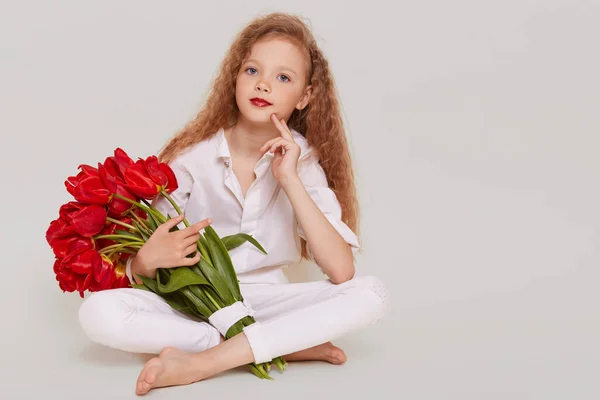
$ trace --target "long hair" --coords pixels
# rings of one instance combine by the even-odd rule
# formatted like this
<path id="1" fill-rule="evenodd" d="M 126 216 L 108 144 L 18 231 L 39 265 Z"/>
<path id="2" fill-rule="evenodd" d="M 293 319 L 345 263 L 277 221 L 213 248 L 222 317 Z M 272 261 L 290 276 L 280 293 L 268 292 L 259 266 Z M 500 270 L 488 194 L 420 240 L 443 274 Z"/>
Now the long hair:
<path id="1" fill-rule="evenodd" d="M 168 141 L 158 155 L 160 161 L 168 163 L 175 159 L 184 150 L 215 134 L 221 127 L 225 128 L 235 124 L 239 110 L 235 99 L 236 78 L 243 62 L 256 42 L 268 38 L 279 38 L 287 40 L 297 45 L 307 58 L 308 84 L 312 85 L 313 91 L 309 105 L 302 110 L 295 109 L 287 123 L 289 127 L 302 134 L 313 148 L 325 173 L 329 185 L 337 197 L 342 209 L 342 220 L 358 235 L 359 227 L 359 210 L 351 158 L 345 133 L 333 77 L 327 60 L 318 46 L 311 32 L 299 17 L 284 13 L 274 13 L 253 19 L 235 38 L 223 60 L 204 105 L 197 115 Z M 302 257 L 308 260 L 306 241 L 302 240 Z"/>

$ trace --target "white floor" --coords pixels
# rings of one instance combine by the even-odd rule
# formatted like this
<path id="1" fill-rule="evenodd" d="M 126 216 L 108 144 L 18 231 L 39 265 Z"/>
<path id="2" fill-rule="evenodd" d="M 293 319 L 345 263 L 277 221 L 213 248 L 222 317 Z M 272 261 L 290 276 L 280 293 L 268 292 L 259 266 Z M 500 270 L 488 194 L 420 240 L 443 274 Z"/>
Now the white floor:
<path id="1" fill-rule="evenodd" d="M 284 396 L 288 399 L 333 399 L 370 397 L 388 399 L 594 399 L 600 398 L 600 370 L 599 323 L 586 312 L 565 314 L 555 287 L 540 285 L 538 289 L 539 305 L 528 292 L 488 293 L 482 296 L 415 306 L 403 305 L 402 294 L 396 290 L 394 310 L 377 324 L 333 342 L 347 351 L 348 361 L 343 367 L 320 362 L 291 363 L 284 374 L 272 369 L 273 381 L 259 380 L 243 367 L 189 386 L 165 388 L 152 391 L 146 397 L 166 399 L 195 399 L 208 397 L 261 399 Z M 9 279 L 4 274 L 3 310 L 10 318 L 5 328 L 1 377 L 3 399 L 59 398 L 64 399 L 133 399 L 135 379 L 148 356 L 133 355 L 89 343 L 77 324 L 77 309 L 81 300 L 74 294 L 63 294 L 49 282 L 49 274 L 29 271 L 22 274 L 30 278 L 28 285 L 6 287 Z M 536 318 L 531 318 L 536 307 L 540 307 Z M 543 310 L 556 310 L 554 317 Z M 583 296 L 569 301 L 587 301 Z"/>

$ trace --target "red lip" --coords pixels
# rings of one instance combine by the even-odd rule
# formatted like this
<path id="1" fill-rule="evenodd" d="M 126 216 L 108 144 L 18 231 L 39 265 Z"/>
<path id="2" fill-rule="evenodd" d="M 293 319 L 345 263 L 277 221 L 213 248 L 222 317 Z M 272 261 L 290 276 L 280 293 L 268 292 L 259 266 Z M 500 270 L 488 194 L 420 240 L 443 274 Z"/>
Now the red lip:
<path id="1" fill-rule="evenodd" d="M 263 99 L 259 98 L 254 98 L 249 101 L 254 105 L 260 107 L 264 107 L 272 105 L 271 103 Z"/>

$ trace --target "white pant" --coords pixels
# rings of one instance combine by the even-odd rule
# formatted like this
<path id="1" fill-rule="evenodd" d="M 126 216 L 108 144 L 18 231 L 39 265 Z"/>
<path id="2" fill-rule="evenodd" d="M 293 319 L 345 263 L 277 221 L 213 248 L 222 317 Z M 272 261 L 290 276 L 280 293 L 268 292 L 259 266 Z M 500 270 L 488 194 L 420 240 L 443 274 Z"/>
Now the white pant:
<path id="1" fill-rule="evenodd" d="M 254 317 L 257 322 L 243 329 L 252 350 L 257 364 L 333 340 L 349 332 L 377 322 L 390 308 L 389 292 L 378 278 L 371 276 L 358 276 L 337 286 L 328 280 L 302 283 L 270 284 L 240 284 L 242 295 L 256 313 Z M 158 354 L 165 347 L 172 346 L 187 352 L 199 352 L 219 344 L 221 335 L 218 330 L 209 324 L 174 310 L 160 296 L 145 290 L 130 288 L 121 288 L 92 293 L 84 300 L 79 311 L 79 320 L 84 331 L 92 341 L 128 352 Z"/>

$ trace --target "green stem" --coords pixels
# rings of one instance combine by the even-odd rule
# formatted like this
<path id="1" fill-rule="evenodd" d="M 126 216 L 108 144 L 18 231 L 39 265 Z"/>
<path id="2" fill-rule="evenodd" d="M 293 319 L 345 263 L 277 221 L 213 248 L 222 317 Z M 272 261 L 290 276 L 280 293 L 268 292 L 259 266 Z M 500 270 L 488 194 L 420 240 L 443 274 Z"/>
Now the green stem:
<path id="1" fill-rule="evenodd" d="M 151 213 L 162 221 L 166 220 L 164 216 L 153 207 L 152 206 L 148 207 L 130 199 L 116 193 L 114 193 L 114 196 L 127 202 L 134 205 L 148 213 Z"/>
<path id="2" fill-rule="evenodd" d="M 221 308 L 214 298 L 212 297 L 208 291 L 204 291 L 205 294 L 215 306 L 215 307 L 217 310 L 221 309 Z"/>
<path id="3" fill-rule="evenodd" d="M 182 213 L 182 212 L 180 208 L 177 204 L 168 193 L 165 192 L 167 191 L 161 190 L 160 193 L 170 202 L 173 207 L 177 212 L 180 216 Z M 186 227 L 189 227 L 189 223 L 185 217 L 184 216 L 184 220 L 183 220 Z"/>
<path id="4" fill-rule="evenodd" d="M 149 202 L 145 199 L 141 199 L 144 204 L 150 208 L 154 208 L 150 202 Z"/>
<path id="5" fill-rule="evenodd" d="M 149 236 L 153 233 L 150 228 L 146 225 L 144 220 L 139 217 L 133 210 L 130 210 L 129 213 L 144 229 L 144 232 Z"/>
<path id="6" fill-rule="evenodd" d="M 113 245 L 107 246 L 103 248 L 98 252 L 101 254 L 105 254 L 110 251 L 109 258 L 116 250 L 120 250 L 129 247 L 140 250 L 139 249 L 143 243 L 134 242 L 134 243 L 115 244 Z"/>
<path id="7" fill-rule="evenodd" d="M 125 243 L 127 244 L 123 244 L 113 249 L 113 250 L 106 256 L 110 258 L 112 255 L 118 251 L 123 249 L 124 248 L 130 247 L 131 244 L 129 243 Z M 141 247 L 141 245 L 139 246 L 134 245 L 131 247 L 136 248 L 139 250 Z"/>
<path id="8" fill-rule="evenodd" d="M 114 223 L 128 228 L 136 232 L 139 232 L 138 229 L 131 225 L 118 220 L 114 219 L 110 217 L 107 217 L 106 220 Z"/>
<path id="9" fill-rule="evenodd" d="M 121 238 L 126 239 L 130 239 L 131 242 L 144 243 L 145 243 L 142 239 L 135 237 L 124 235 L 115 234 L 111 234 L 109 235 L 104 235 L 94 236 L 94 239 L 117 239 Z"/>

